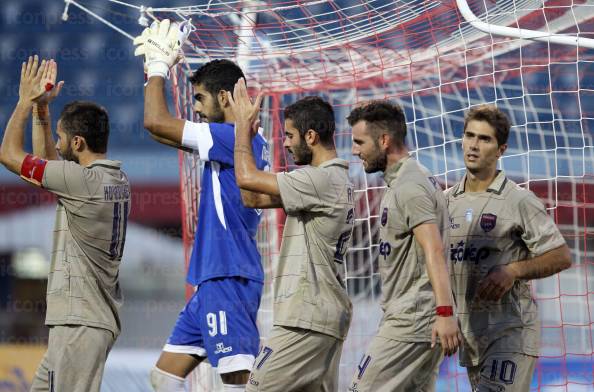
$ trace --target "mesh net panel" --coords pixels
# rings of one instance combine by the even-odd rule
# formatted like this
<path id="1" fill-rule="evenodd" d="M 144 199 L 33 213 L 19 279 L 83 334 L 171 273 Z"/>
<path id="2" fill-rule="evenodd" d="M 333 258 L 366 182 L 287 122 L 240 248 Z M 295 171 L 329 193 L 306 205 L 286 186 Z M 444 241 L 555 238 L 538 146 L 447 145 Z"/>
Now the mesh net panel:
<path id="1" fill-rule="evenodd" d="M 266 91 L 262 121 L 271 148 L 273 171 L 294 169 L 282 148 L 282 108 L 305 95 L 321 95 L 335 107 L 337 124 L 336 143 L 340 157 L 351 160 L 350 173 L 357 187 L 356 226 L 344 273 L 347 289 L 354 303 L 354 318 L 342 356 L 339 390 L 345 390 L 367 345 L 376 330 L 381 315 L 378 303 L 380 288 L 376 259 L 378 252 L 378 206 L 385 187 L 380 175 L 365 175 L 360 162 L 350 156 L 351 134 L 345 118 L 356 103 L 370 99 L 391 99 L 403 105 L 408 123 L 407 143 L 415 157 L 428 167 L 446 188 L 462 177 L 464 168 L 460 145 L 464 112 L 474 105 L 493 102 L 507 113 L 513 124 L 508 149 L 500 164 L 510 178 L 537 193 L 555 219 L 572 250 L 573 264 L 569 271 L 532 283 L 533 294 L 540 308 L 542 334 L 541 353 L 531 390 L 546 391 L 594 391 L 593 357 L 594 283 L 594 147 L 592 139 L 594 128 L 594 50 L 584 48 L 508 38 L 480 32 L 463 20 L 452 0 L 225 1 L 212 0 L 203 5 L 151 9 L 152 15 L 157 19 L 191 20 L 196 28 L 185 48 L 187 64 L 178 67 L 173 77 L 178 116 L 192 118 L 191 88 L 187 80 L 190 66 L 218 58 L 234 58 L 246 72 L 249 87 Z M 483 21 L 494 24 L 594 39 L 594 4 L 584 0 L 491 0 L 468 2 L 473 12 Z M 184 154 L 180 156 L 184 202 L 184 239 L 187 256 L 192 246 L 199 192 L 200 164 L 194 155 Z M 278 252 L 284 219 L 282 211 L 266 211 L 258 238 L 267 277 Z M 470 391 L 465 372 L 453 357 L 442 364 L 437 391 Z M 268 279 L 259 319 L 262 336 L 266 337 L 272 321 L 270 283 Z M 215 390 L 214 376 L 206 371 L 194 377 L 193 390 Z"/>
<path id="2" fill-rule="evenodd" d="M 507 151 L 500 164 L 510 178 L 538 193 L 556 220 L 573 252 L 574 267 L 561 274 L 533 283 L 533 293 L 539 305 L 542 323 L 542 356 L 538 364 L 532 389 L 542 391 L 592 391 L 594 269 L 592 255 L 594 149 L 592 141 L 594 106 L 592 51 L 579 48 L 531 42 L 485 34 L 462 21 L 453 2 L 415 1 L 352 1 L 346 2 L 221 3 L 211 2 L 208 7 L 191 7 L 158 14 L 162 17 L 191 18 L 198 30 L 191 35 L 195 51 L 189 56 L 198 62 L 221 57 L 237 58 L 247 72 L 250 86 L 264 89 L 268 97 L 263 115 L 275 170 L 291 170 L 293 166 L 282 149 L 282 108 L 304 95 L 320 95 L 332 103 L 336 111 L 337 126 L 336 143 L 340 156 L 351 160 L 350 173 L 357 187 L 357 225 L 345 267 L 346 287 L 354 303 L 355 315 L 342 357 L 340 390 L 344 390 L 381 318 L 378 301 L 380 287 L 376 261 L 378 250 L 378 208 L 385 185 L 379 175 L 365 175 L 359 161 L 350 157 L 351 135 L 345 119 L 355 103 L 374 98 L 394 99 L 405 108 L 408 125 L 407 143 L 416 157 L 438 177 L 444 186 L 451 186 L 464 172 L 460 143 L 464 111 L 476 104 L 495 103 L 508 114 L 513 124 Z M 593 8 L 585 3 L 527 1 L 471 2 L 471 8 L 483 20 L 501 25 L 585 36 L 592 35 Z M 283 213 L 270 210 L 265 216 L 260 242 L 267 272 L 278 250 Z M 455 360 L 446 360 L 441 368 L 437 390 L 470 391 L 464 369 L 458 367 Z M 272 319 L 270 291 L 266 291 L 261 312 L 262 336 L 266 336 Z"/>

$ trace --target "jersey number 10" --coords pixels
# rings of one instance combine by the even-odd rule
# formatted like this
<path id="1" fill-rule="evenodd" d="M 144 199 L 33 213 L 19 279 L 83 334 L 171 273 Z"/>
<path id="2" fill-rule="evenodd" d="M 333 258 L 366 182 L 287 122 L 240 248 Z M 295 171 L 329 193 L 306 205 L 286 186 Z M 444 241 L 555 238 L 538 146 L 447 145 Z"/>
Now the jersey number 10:
<path id="1" fill-rule="evenodd" d="M 499 363 L 498 359 L 493 359 L 491 366 L 491 370 L 489 379 L 492 381 L 497 381 L 497 376 L 499 376 L 499 380 L 506 384 L 513 384 L 516 372 L 517 366 L 513 361 L 507 360 L 502 360 L 499 372 L 498 373 Z"/>

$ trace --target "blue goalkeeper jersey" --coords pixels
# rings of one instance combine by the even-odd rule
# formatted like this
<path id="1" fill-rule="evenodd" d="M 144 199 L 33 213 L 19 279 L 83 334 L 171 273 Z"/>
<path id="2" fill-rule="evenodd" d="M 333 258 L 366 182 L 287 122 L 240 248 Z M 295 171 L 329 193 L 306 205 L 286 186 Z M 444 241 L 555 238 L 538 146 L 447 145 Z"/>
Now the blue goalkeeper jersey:
<path id="1" fill-rule="evenodd" d="M 234 152 L 235 134 L 233 125 L 225 123 L 195 123 L 187 121 L 185 125 L 182 144 L 197 151 L 201 160 L 205 162 L 201 181 L 200 200 L 195 239 L 188 270 L 187 283 L 196 286 L 209 279 L 224 277 L 242 277 L 260 282 L 264 282 L 264 274 L 255 238 L 260 220 L 261 211 L 244 207 L 241 198 L 240 191 L 236 183 L 234 168 Z M 257 168 L 263 171 L 268 165 L 268 146 L 266 140 L 259 134 L 252 140 L 252 148 Z"/>

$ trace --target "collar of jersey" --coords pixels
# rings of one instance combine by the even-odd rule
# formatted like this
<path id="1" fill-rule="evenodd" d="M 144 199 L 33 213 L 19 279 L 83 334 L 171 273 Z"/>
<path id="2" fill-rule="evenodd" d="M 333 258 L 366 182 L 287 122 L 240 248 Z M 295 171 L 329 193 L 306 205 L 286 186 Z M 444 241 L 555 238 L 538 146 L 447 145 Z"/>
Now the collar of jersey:
<path id="1" fill-rule="evenodd" d="M 498 195 L 501 194 L 507 182 L 507 179 L 503 170 L 499 170 L 497 175 L 489 186 L 486 191 L 487 192 L 493 193 Z M 457 196 L 465 193 L 466 173 L 459 184 L 454 196 Z"/>
<path id="2" fill-rule="evenodd" d="M 339 158 L 334 158 L 329 160 L 328 160 L 320 164 L 318 167 L 326 167 L 334 165 L 342 166 L 348 169 L 348 163 L 346 160 Z"/>
<path id="3" fill-rule="evenodd" d="M 396 179 L 400 170 L 403 165 L 410 157 L 411 156 L 407 155 L 385 170 L 384 175 L 384 180 L 388 185 L 395 179 Z"/>
<path id="4" fill-rule="evenodd" d="M 120 169 L 121 165 L 121 162 L 119 161 L 110 160 L 106 159 L 100 159 L 94 161 L 89 165 L 85 168 L 91 168 L 97 166 L 101 166 L 116 169 Z"/>

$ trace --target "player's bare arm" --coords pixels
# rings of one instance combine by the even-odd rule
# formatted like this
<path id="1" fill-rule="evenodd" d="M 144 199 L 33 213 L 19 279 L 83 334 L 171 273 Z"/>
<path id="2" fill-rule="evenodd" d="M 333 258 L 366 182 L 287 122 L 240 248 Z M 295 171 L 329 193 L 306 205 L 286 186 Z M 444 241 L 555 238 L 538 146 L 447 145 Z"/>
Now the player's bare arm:
<path id="1" fill-rule="evenodd" d="M 41 86 L 41 82 L 47 70 L 45 59 L 39 65 L 39 57 L 35 55 L 22 64 L 19 91 L 19 100 L 6 127 L 2 143 L 0 147 L 0 162 L 9 170 L 16 174 L 20 174 L 23 163 L 28 154 L 24 149 L 24 131 L 35 103 L 45 92 L 45 88 Z"/>
<path id="2" fill-rule="evenodd" d="M 155 21 L 133 40 L 137 47 L 134 54 L 138 56 L 144 55 L 145 65 L 148 81 L 145 90 L 144 126 L 155 140 L 161 143 L 181 149 L 181 145 L 185 121 L 174 117 L 169 112 L 164 91 L 165 85 L 165 80 L 168 76 L 169 69 L 180 60 L 180 49 L 188 34 L 181 34 L 177 23 L 171 24 L 167 18 L 159 22 Z"/>
<path id="3" fill-rule="evenodd" d="M 515 281 L 521 279 L 528 280 L 544 278 L 553 275 L 571 267 L 571 254 L 568 245 L 563 245 L 536 257 L 499 266 L 493 268 L 481 282 L 477 290 L 476 296 L 481 299 L 496 301 L 500 300 L 506 292 L 512 288 Z"/>
<path id="4" fill-rule="evenodd" d="M 451 290 L 449 274 L 445 259 L 443 245 L 438 227 L 435 223 L 423 223 L 413 229 L 414 238 L 421 246 L 424 252 L 426 259 L 426 266 L 430 281 L 435 295 L 437 307 L 448 307 L 453 308 L 452 290 Z M 453 314 L 450 316 L 440 316 L 438 313 L 432 332 L 432 348 L 436 342 L 436 337 L 439 337 L 445 355 L 449 356 L 454 354 L 457 350 L 462 341 L 462 336 L 459 330 L 457 319 Z"/>
<path id="5" fill-rule="evenodd" d="M 165 92 L 165 78 L 158 76 L 153 76 L 149 78 L 145 91 L 144 118 L 144 126 L 150 133 L 152 138 L 161 143 L 181 149 L 181 145 L 185 121 L 174 117 L 169 112 L 166 101 Z"/>
<path id="6" fill-rule="evenodd" d="M 254 192 L 240 189 L 242 201 L 243 205 L 248 208 L 257 208 L 261 209 L 274 208 L 282 208 L 282 201 L 280 196 L 275 196 L 262 193 Z"/>
<path id="7" fill-rule="evenodd" d="M 47 91 L 33 104 L 32 135 L 33 154 L 43 159 L 54 160 L 58 159 L 51 127 L 51 117 L 49 107 L 50 103 L 59 95 L 65 81 L 56 82 L 58 69 L 57 64 L 52 58 L 47 62 L 47 71 L 41 81 L 41 86 Z"/>
<path id="8" fill-rule="evenodd" d="M 242 79 L 236 83 L 233 95 L 228 91 L 228 98 L 236 119 L 235 127 L 236 131 L 234 154 L 236 181 L 241 190 L 253 192 L 253 195 L 242 191 L 242 200 L 247 207 L 270 208 L 281 207 L 279 186 L 275 174 L 257 170 L 252 150 L 252 138 L 255 134 L 253 130 L 258 117 L 262 97 L 260 93 L 253 104 L 249 97 L 244 79 Z"/>

